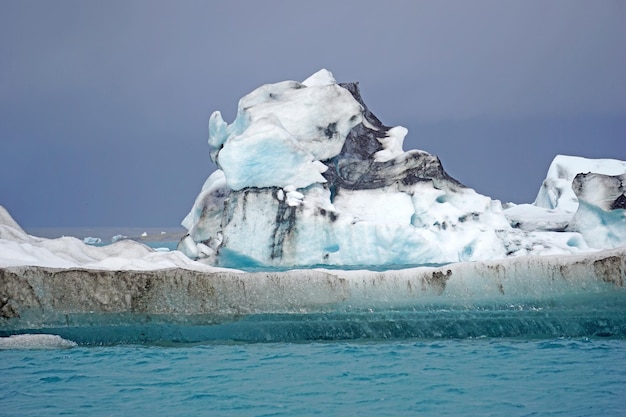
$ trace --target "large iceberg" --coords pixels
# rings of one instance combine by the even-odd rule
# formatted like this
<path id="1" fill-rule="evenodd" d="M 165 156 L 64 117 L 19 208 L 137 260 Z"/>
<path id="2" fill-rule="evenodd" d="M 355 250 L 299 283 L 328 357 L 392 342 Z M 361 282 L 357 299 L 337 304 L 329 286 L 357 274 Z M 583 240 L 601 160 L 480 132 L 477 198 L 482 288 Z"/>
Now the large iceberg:
<path id="1" fill-rule="evenodd" d="M 0 205 L 0 348 L 35 346 L 72 347 L 72 341 L 88 344 L 131 342 L 198 342 L 212 340 L 283 341 L 368 338 L 518 336 L 543 337 L 570 336 L 626 336 L 626 162 L 608 159 L 594 160 L 560 155 L 555 158 L 534 204 L 504 204 L 479 194 L 447 175 L 437 157 L 421 150 L 403 151 L 406 128 L 385 126 L 362 103 L 357 84 L 340 84 L 324 69 L 301 83 L 291 81 L 263 86 L 240 100 L 236 121 L 228 125 L 217 112 L 211 116 L 209 127 L 210 158 L 220 167 L 206 181 L 183 225 L 190 231 L 179 243 L 180 251 L 160 252 L 128 239 L 97 248 L 73 237 L 46 239 L 27 234 Z M 64 337 L 18 337 L 20 333 L 47 333 Z"/>
<path id="2" fill-rule="evenodd" d="M 506 206 L 463 185 L 446 173 L 437 157 L 421 150 L 403 151 L 403 142 L 408 130 L 401 126 L 387 127 L 363 104 L 357 83 L 338 84 L 329 70 L 321 70 L 303 82 L 287 81 L 262 86 L 241 99 L 235 121 L 228 125 L 217 111 L 211 116 L 209 124 L 210 156 L 219 168 L 207 179 L 190 212 L 181 223 L 190 231 L 178 246 L 190 258 L 225 267 L 296 267 L 329 266 L 341 267 L 419 265 L 507 258 L 528 255 L 573 254 L 595 249 L 614 248 L 626 243 L 626 221 L 622 205 L 613 202 L 624 199 L 623 188 L 613 186 L 626 171 L 626 163 L 614 160 L 598 160 L 561 156 L 556 157 L 534 205 Z M 612 176 L 600 190 L 612 190 L 605 196 L 592 196 L 585 185 L 592 177 L 578 178 L 576 174 L 589 172 Z M 610 199 L 609 204 L 599 203 L 600 199 Z M 574 179 L 580 185 L 572 189 Z"/>

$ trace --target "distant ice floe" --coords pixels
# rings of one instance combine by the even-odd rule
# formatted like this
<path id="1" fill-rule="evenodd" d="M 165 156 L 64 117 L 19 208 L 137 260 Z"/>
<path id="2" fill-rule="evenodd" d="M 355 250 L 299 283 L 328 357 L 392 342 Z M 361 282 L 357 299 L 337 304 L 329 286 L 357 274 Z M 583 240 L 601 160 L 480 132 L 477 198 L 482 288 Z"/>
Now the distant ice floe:
<path id="1" fill-rule="evenodd" d="M 97 237 L 85 237 L 83 240 L 83 242 L 90 245 L 94 245 L 102 243 L 102 239 Z"/>
<path id="2" fill-rule="evenodd" d="M 118 235 L 114 235 L 111 239 L 111 243 L 114 243 L 118 241 L 123 239 L 127 239 L 128 237 L 124 235 L 120 234 L 116 234 Z"/>

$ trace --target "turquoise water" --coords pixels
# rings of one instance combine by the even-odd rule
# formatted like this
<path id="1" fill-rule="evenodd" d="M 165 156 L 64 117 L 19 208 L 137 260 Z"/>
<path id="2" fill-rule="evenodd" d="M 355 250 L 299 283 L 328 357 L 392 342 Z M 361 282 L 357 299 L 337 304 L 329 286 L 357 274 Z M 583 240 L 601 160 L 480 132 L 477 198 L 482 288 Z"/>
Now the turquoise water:
<path id="1" fill-rule="evenodd" d="M 386 341 L 236 344 L 232 343 L 168 346 L 125 345 L 49 350 L 0 350 L 0 416 L 135 416 L 140 415 L 163 416 L 456 416 L 618 416 L 626 414 L 626 340 L 561 338 L 545 340 L 482 339 L 456 340 L 406 340 Z"/>

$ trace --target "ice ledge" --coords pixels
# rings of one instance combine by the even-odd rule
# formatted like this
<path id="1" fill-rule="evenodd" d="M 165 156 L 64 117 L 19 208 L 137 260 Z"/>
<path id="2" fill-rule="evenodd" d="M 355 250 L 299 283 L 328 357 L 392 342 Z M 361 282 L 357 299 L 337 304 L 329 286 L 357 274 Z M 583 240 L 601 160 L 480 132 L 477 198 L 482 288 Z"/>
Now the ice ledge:
<path id="1" fill-rule="evenodd" d="M 424 309 L 434 306 L 475 306 L 485 302 L 506 303 L 533 300 L 547 300 L 584 294 L 612 294 L 624 299 L 626 272 L 626 247 L 581 255 L 536 257 L 532 256 L 496 261 L 451 264 L 440 267 L 424 267 L 384 272 L 364 271 L 296 270 L 281 272 L 242 273 L 233 271 L 205 272 L 182 269 L 106 271 L 74 268 L 68 269 L 23 266 L 0 268 L 0 336 L 30 329 L 167 324 L 183 324 L 187 326 L 210 326 L 238 320 L 250 315 L 269 314 L 304 314 L 402 308 Z"/>

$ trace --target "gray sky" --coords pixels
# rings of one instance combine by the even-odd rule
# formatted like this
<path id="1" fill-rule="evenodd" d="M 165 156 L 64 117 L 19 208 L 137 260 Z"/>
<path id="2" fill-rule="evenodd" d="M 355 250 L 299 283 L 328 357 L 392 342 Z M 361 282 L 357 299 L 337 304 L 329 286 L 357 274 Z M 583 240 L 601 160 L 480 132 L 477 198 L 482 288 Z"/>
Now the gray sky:
<path id="1" fill-rule="evenodd" d="M 290 79 L 301 81 L 321 68 L 329 68 L 340 82 L 359 81 L 365 102 L 386 125 L 403 125 L 409 129 L 404 149 L 422 149 L 438 155 L 451 175 L 479 192 L 504 201 L 532 202 L 555 154 L 626 159 L 626 5 L 625 1 L 392 1 L 114 1 L 0 1 L 0 202 L 26 227 L 61 226 L 174 226 L 186 215 L 207 175 L 215 169 L 208 159 L 207 120 L 216 109 L 231 123 L 239 98 L 262 84 Z"/>

